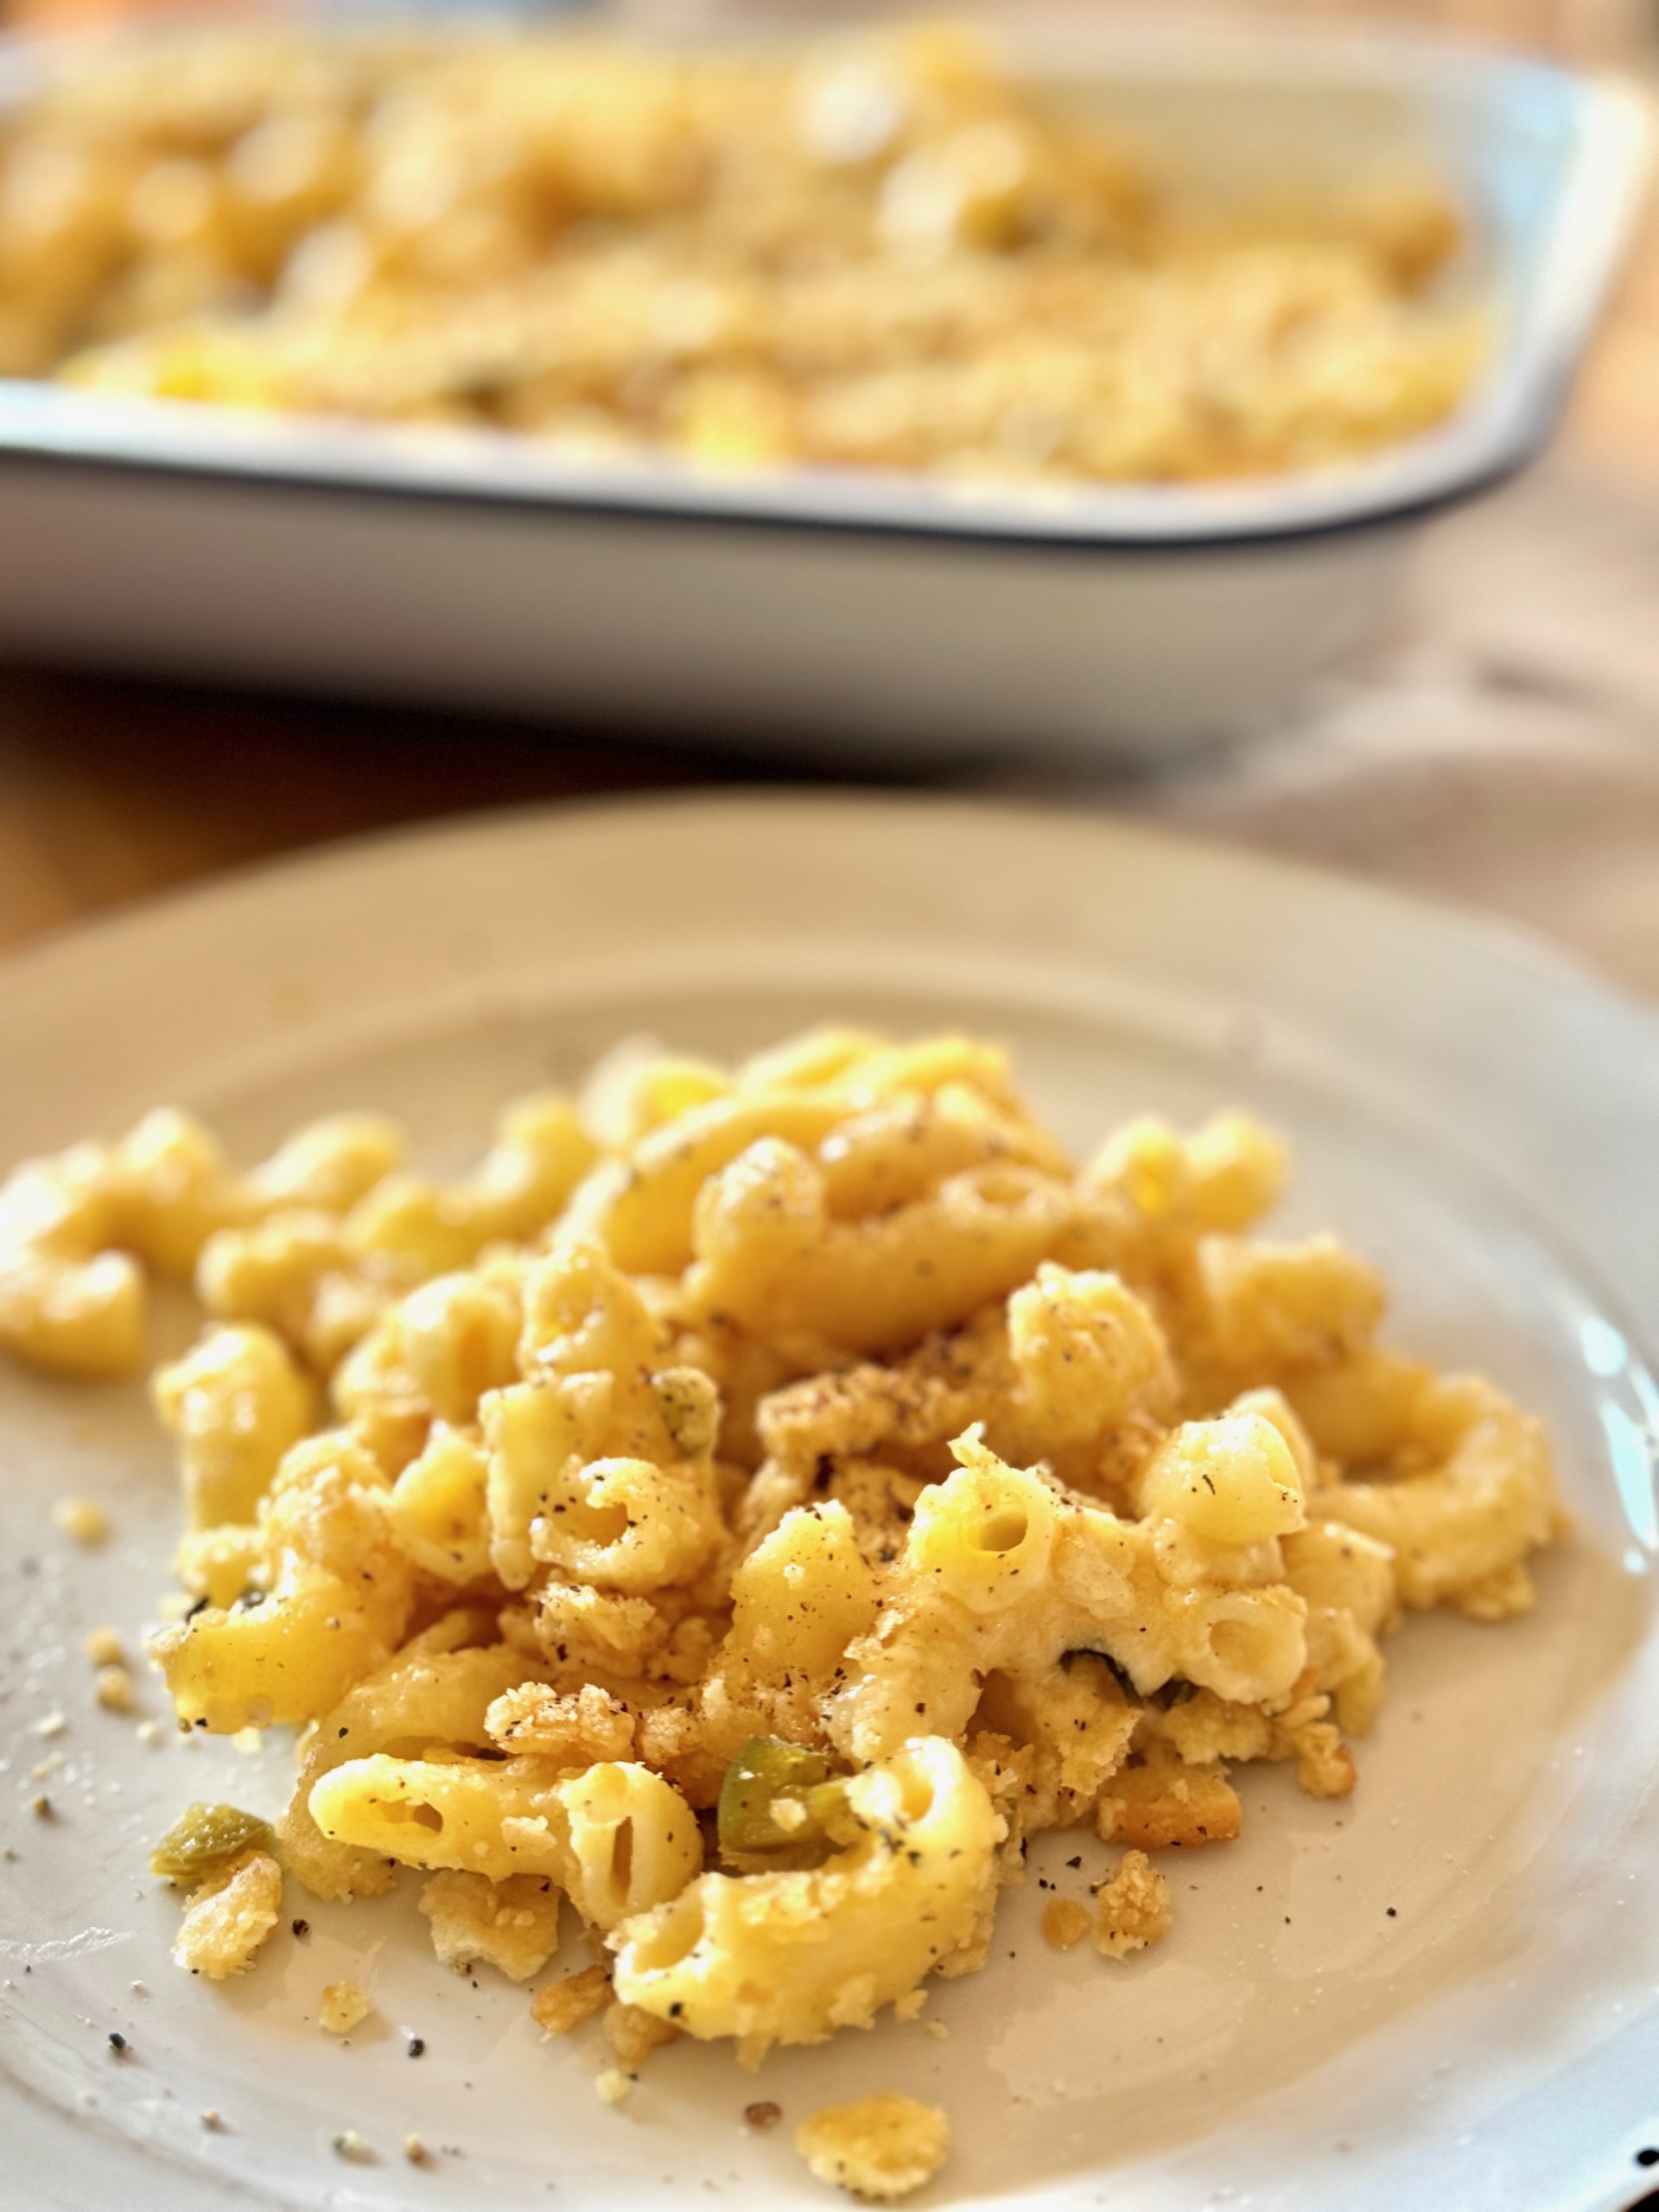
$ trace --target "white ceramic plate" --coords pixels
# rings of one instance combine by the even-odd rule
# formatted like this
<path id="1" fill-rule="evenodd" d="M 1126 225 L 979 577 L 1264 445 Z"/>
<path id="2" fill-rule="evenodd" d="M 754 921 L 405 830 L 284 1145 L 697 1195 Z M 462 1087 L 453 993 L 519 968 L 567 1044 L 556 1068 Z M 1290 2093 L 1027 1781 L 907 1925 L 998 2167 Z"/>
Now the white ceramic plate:
<path id="1" fill-rule="evenodd" d="M 1132 1108 L 1185 1115 L 1246 1098 L 1290 1132 L 1303 1165 L 1290 1219 L 1331 1224 L 1384 1263 L 1398 1289 L 1395 1333 L 1445 1362 L 1484 1364 L 1550 1417 L 1579 1535 L 1545 1566 L 1536 1614 L 1507 1629 L 1414 1621 L 1393 1647 L 1394 1691 L 1345 1806 L 1301 1799 L 1283 1772 L 1247 1772 L 1240 1843 L 1174 1865 L 1179 1919 L 1164 1946 L 1123 1966 L 1042 1945 L 1034 1882 L 1007 1901 L 992 1964 L 931 1998 L 949 2039 L 893 2025 L 741 2075 L 726 2052 L 683 2044 L 658 2056 L 620 2114 L 595 2098 L 594 2048 L 540 2041 L 519 1991 L 441 1969 L 408 1893 L 336 1912 L 290 1889 L 309 1936 L 280 1936 L 247 1980 L 217 1992 L 180 1975 L 166 1953 L 177 1909 L 142 1872 L 144 1844 L 195 1795 L 276 1808 L 289 1761 L 200 1740 L 144 1748 L 129 1723 L 91 1708 L 84 1632 L 107 1619 L 136 1639 L 162 1586 L 175 1519 L 169 1465 L 135 1388 L 83 1391 L 0 1376 L 3 1703 L 0 1703 L 0 2201 L 19 2211 L 216 2212 L 232 2205 L 397 2209 L 829 2204 L 789 2146 L 791 2123 L 827 2101 L 895 2086 L 950 2107 L 956 2154 L 922 2203 L 1348 2212 L 1428 2204 L 1452 2212 L 1614 2212 L 1648 2185 L 1636 2153 L 1659 2137 L 1659 1646 L 1653 1611 L 1655 1393 L 1643 1359 L 1659 1307 L 1659 1031 L 1564 963 L 1486 929 L 1353 887 L 1100 823 L 930 803 L 830 798 L 675 804 L 489 821 L 305 860 L 108 925 L 32 955 L 0 976 L 0 1160 L 177 1099 L 208 1112 L 247 1155 L 304 1114 L 346 1102 L 399 1108 L 437 1154 L 464 1144 L 513 1086 L 575 1072 L 622 1031 L 731 1052 L 820 1015 L 975 1025 L 1014 1045 L 1038 1100 L 1079 1143 Z M 339 2046 L 313 2024 L 321 1986 L 348 1972 L 372 1987 L 380 2021 Z M 70 1548 L 49 1517 L 63 1491 L 105 1501 L 117 1534 L 95 1554 Z M 1078 1886 L 1103 1856 L 1090 1842 L 1046 1838 L 1039 1866 Z M 781 2103 L 786 2124 L 756 2137 L 740 2120 L 753 2097 Z M 346 2165 L 329 2146 L 340 2129 L 358 2130 L 378 2162 Z M 413 2127 L 439 2155 L 418 2172 L 399 2153 Z M 36 1821 L 27 1801 L 44 1786 L 59 1816 Z"/>

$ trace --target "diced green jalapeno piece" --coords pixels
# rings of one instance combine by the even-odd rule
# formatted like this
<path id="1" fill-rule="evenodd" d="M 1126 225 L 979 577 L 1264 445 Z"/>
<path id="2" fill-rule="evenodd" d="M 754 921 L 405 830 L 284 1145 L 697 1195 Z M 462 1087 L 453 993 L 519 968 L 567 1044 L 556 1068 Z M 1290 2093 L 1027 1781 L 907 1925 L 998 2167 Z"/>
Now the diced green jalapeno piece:
<path id="1" fill-rule="evenodd" d="M 175 1826 L 153 1848 L 149 1859 L 150 1872 L 181 1885 L 192 1886 L 224 1871 L 250 1850 L 270 1851 L 275 1841 L 270 1823 L 231 1805 L 198 1803 L 190 1806 Z"/>
<path id="2" fill-rule="evenodd" d="M 849 1815 L 844 1780 L 834 1777 L 828 1756 L 769 1737 L 752 1738 L 729 1767 L 721 1794 L 716 1821 L 722 1857 L 742 1872 L 770 1868 L 799 1869 L 820 1865 L 834 1848 L 855 1836 L 858 1826 Z"/>

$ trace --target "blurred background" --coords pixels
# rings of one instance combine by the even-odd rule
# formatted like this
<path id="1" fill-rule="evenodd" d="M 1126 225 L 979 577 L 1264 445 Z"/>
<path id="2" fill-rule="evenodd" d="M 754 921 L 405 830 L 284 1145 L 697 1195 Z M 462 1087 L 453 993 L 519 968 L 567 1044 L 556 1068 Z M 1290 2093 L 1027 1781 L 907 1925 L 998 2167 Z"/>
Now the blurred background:
<path id="1" fill-rule="evenodd" d="M 1482 905 L 1548 931 L 1639 988 L 1659 989 L 1659 232 L 1649 215 L 1579 378 L 1564 432 L 1548 463 L 1524 482 L 1436 528 L 1383 638 L 1293 716 L 1242 750 L 1148 772 L 1022 758 L 927 771 L 954 787 L 1018 793 L 1156 817 Z M 233 691 L 53 667 L 16 651 L 0 665 L 0 948 L 206 871 L 353 831 L 475 806 L 714 783 L 914 777 L 913 764 L 808 754 L 751 740 L 734 753 L 550 717 L 485 715 Z M 1580 69 L 1620 71 L 1659 98 L 1659 0 L 1282 0 L 1261 12 L 1313 26 L 1377 21 L 1544 56 Z M 0 0 L 0 22 L 15 32 L 49 31 L 153 12 L 149 0 Z M 601 12 L 624 25 L 718 17 L 721 0 L 628 0 Z M 843 21 L 849 10 L 755 3 L 733 13 Z M 1071 0 L 1071 13 L 1113 13 L 1116 0 Z"/>

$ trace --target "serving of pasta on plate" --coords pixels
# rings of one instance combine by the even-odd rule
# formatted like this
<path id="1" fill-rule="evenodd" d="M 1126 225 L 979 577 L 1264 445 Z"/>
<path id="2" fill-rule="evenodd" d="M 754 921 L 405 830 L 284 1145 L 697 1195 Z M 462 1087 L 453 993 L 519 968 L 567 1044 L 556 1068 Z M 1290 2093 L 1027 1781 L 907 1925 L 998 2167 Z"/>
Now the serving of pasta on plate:
<path id="1" fill-rule="evenodd" d="M 1063 1827 L 1108 1847 L 1089 1903 L 1053 1896 L 1040 1924 L 1057 1951 L 1090 1942 L 1109 1963 L 1160 1942 L 1175 1920 L 1170 1857 L 1238 1835 L 1240 1765 L 1283 1761 L 1313 1799 L 1344 1799 L 1386 1691 L 1385 1640 L 1405 1614 L 1441 1605 L 1496 1624 L 1533 1604 L 1529 1560 L 1563 1526 L 1543 1427 L 1481 1375 L 1443 1374 L 1381 1346 L 1382 1279 L 1330 1236 L 1280 1242 L 1256 1233 L 1287 1172 L 1279 1141 L 1236 1111 L 1183 1133 L 1152 1117 L 1122 1125 L 1079 1166 L 1030 1111 L 996 1046 L 952 1033 L 908 1042 L 824 1027 L 731 1067 L 623 1045 L 575 1096 L 540 1093 L 510 1104 L 474 1170 L 447 1183 L 414 1172 L 397 1124 L 368 1114 L 313 1122 L 247 1173 L 184 1112 L 18 1168 L 0 1194 L 0 1344 L 22 1361 L 70 1376 L 121 1375 L 143 1363 L 149 1275 L 188 1278 L 207 1317 L 196 1343 L 153 1376 L 155 1410 L 176 1442 L 185 1510 L 174 1618 L 152 1646 L 182 1730 L 297 1732 L 299 1779 L 275 1827 L 223 1803 L 185 1807 L 152 1864 L 181 1894 L 177 1961 L 207 1982 L 239 1975 L 283 1936 L 285 1893 L 365 1898 L 415 1869 L 438 1958 L 534 1986 L 530 2009 L 551 2035 L 601 2020 L 601 2094 L 620 2103 L 652 2052 L 683 2037 L 728 2044 L 740 2063 L 923 2011 L 934 1981 L 985 1967 L 1001 1891 L 1020 1881 L 1029 1839 Z M 815 2113 L 796 2139 L 814 2171 L 861 2196 L 892 2200 L 928 2179 L 947 2156 L 949 2114 L 893 2094 Z M 591 1941 L 591 1963 L 547 1975 L 571 1913 Z M 329 1993 L 347 2026 L 359 1992 Z"/>

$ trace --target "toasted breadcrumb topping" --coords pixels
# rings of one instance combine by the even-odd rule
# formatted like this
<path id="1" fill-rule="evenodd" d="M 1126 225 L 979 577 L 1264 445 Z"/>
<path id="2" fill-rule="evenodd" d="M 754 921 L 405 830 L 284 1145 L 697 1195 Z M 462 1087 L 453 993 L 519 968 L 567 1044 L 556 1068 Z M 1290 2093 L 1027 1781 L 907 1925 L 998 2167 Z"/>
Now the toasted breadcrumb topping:
<path id="1" fill-rule="evenodd" d="M 821 2110 L 804 2121 L 797 2131 L 796 2146 L 816 2177 L 868 2202 L 893 2202 L 921 2187 L 942 2167 L 949 2149 L 949 2126 L 944 2112 L 906 2095 L 889 2093 Z"/>
<path id="2" fill-rule="evenodd" d="M 1077 1900 L 1056 1897 L 1047 1903 L 1043 1911 L 1041 1925 L 1045 1939 L 1055 1948 L 1064 1950 L 1073 1948 L 1089 1931 L 1092 1920 L 1088 1910 Z"/>
<path id="3" fill-rule="evenodd" d="M 531 2005 L 531 2016 L 547 2034 L 565 2036 L 606 2008 L 612 1999 L 609 1972 L 603 1966 L 591 1966 L 549 1984 L 537 1993 Z"/>
<path id="4" fill-rule="evenodd" d="M 247 1970 L 281 1917 L 283 1876 L 276 1860 L 265 1853 L 251 1851 L 200 1885 L 190 1896 L 172 1950 L 178 1965 L 208 1980 L 220 1980 Z"/>
<path id="5" fill-rule="evenodd" d="M 498 1884 L 474 1872 L 447 1871 L 433 1874 L 423 1887 L 419 1908 L 430 1923 L 435 1949 L 443 1962 L 460 1973 L 480 1962 L 493 1967 L 513 1981 L 524 1981 L 541 1970 L 558 1947 L 561 1895 L 550 1878 L 530 1874 L 513 1876 Z"/>
<path id="6" fill-rule="evenodd" d="M 372 2001 L 362 1986 L 347 1980 L 325 1986 L 319 2002 L 318 2025 L 327 2033 L 343 2037 L 366 2019 L 373 2010 Z"/>
<path id="7" fill-rule="evenodd" d="M 1154 1868 L 1142 1851 L 1128 1851 L 1115 1874 L 1099 1891 L 1096 1941 L 1103 1955 L 1121 1958 L 1157 1942 L 1168 1930 L 1173 1918 L 1169 1888 L 1164 1876 Z"/>

